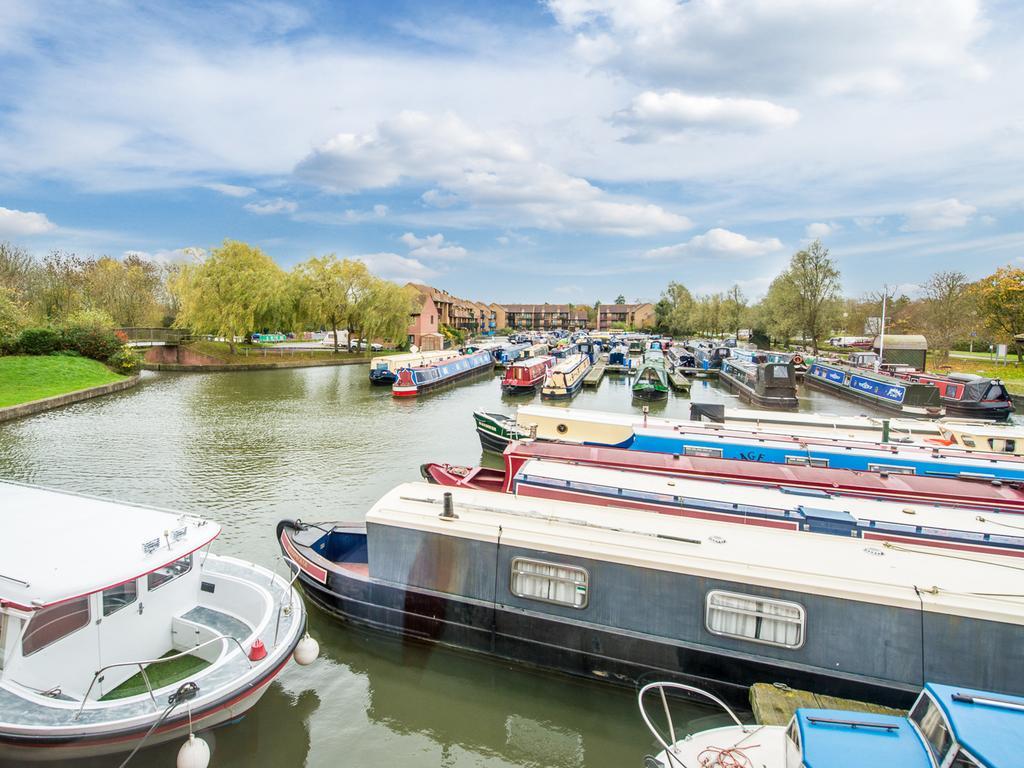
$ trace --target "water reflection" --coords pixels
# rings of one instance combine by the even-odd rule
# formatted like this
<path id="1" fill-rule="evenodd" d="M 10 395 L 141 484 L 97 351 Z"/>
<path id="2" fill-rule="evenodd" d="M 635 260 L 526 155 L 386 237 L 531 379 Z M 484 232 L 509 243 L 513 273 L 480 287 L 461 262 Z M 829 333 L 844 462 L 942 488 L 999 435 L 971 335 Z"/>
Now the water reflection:
<path id="1" fill-rule="evenodd" d="M 482 461 L 471 413 L 474 408 L 511 412 L 515 404 L 540 401 L 537 394 L 505 399 L 495 378 L 484 378 L 421 398 L 395 400 L 388 389 L 370 386 L 364 365 L 339 367 L 210 374 L 147 374 L 138 388 L 0 426 L 0 476 L 207 515 L 224 525 L 215 551 L 269 564 L 279 555 L 271 532 L 278 518 L 359 519 L 374 501 L 397 482 L 419 479 L 418 465 L 431 460 L 470 465 Z M 324 651 L 321 661 L 305 669 L 290 665 L 246 719 L 210 734 L 216 767 L 287 766 L 559 766 L 585 768 L 636 766 L 653 746 L 638 717 L 632 692 L 351 630 L 314 611 L 310 621 Z M 629 377 L 611 376 L 597 390 L 583 389 L 571 406 L 640 414 L 640 405 L 632 402 Z M 805 389 L 802 409 L 859 414 L 860 406 Z M 709 381 L 693 382 L 692 400 L 737 405 L 738 400 Z M 173 766 L 177 744 L 148 750 L 139 766 Z M 687 419 L 691 400 L 672 394 L 657 415 Z M 81 768 L 116 765 L 108 759 L 81 763 Z M 484 462 L 500 467 L 500 458 L 486 456 Z M 690 717 L 705 716 L 708 710 L 693 708 Z"/>

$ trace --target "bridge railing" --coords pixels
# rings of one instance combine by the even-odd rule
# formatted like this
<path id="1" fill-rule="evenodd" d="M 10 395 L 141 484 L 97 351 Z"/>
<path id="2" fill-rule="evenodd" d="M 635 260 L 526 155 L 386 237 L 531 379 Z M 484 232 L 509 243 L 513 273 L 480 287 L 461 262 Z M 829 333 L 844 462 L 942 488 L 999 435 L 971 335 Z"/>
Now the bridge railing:
<path id="1" fill-rule="evenodd" d="M 176 344 L 193 337 L 192 331 L 181 329 L 157 327 L 123 327 L 116 329 L 125 334 L 129 342 L 160 342 Z"/>

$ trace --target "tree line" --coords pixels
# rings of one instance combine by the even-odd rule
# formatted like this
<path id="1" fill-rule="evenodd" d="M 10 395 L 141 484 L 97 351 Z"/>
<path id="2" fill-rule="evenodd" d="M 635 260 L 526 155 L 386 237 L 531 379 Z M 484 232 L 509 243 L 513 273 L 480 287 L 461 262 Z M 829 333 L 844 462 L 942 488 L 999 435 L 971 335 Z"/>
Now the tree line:
<path id="1" fill-rule="evenodd" d="M 261 249 L 242 242 L 228 240 L 205 256 L 193 251 L 190 261 L 167 264 L 132 253 L 121 259 L 104 256 L 89 259 L 57 250 L 40 259 L 9 243 L 0 243 L 0 337 L 11 337 L 33 326 L 60 326 L 76 315 L 87 312 L 95 323 L 112 327 L 150 326 L 176 327 L 224 338 L 234 352 L 236 340 L 257 331 L 332 330 L 337 348 L 340 330 L 348 331 L 350 342 L 362 338 L 402 344 L 414 305 L 414 292 L 371 274 L 364 263 L 329 255 L 311 258 L 286 271 Z"/>
<path id="2" fill-rule="evenodd" d="M 930 349 L 943 360 L 951 349 L 974 342 L 983 347 L 989 343 L 1006 342 L 1014 345 L 1019 359 L 1024 360 L 1024 269 L 1007 266 L 977 281 L 971 281 L 962 271 L 937 271 L 922 284 L 916 299 L 886 287 L 857 298 L 841 296 L 841 271 L 820 239 L 792 255 L 789 265 L 772 282 L 763 299 L 751 305 L 737 284 L 725 292 L 695 296 L 680 282 L 669 282 L 656 306 L 657 328 L 674 336 L 735 334 L 746 328 L 770 346 L 787 346 L 794 342 L 810 346 L 815 351 L 832 335 L 859 336 L 879 334 L 883 301 L 886 308 L 886 333 L 921 333 L 927 337 Z"/>

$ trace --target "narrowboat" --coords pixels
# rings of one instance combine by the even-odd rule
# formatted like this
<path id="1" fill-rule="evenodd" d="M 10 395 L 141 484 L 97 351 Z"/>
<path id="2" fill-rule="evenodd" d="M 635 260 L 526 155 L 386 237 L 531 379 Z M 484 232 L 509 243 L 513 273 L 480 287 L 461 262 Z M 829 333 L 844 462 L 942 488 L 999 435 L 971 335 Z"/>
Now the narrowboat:
<path id="1" fill-rule="evenodd" d="M 413 397 L 471 376 L 493 371 L 494 359 L 490 351 L 482 350 L 472 353 L 415 367 L 404 367 L 398 370 L 398 377 L 391 389 L 394 397 Z"/>
<path id="2" fill-rule="evenodd" d="M 589 338 L 585 338 L 578 341 L 576 345 L 578 352 L 589 357 L 592 364 L 596 363 L 600 357 L 602 346 L 600 342 Z"/>
<path id="3" fill-rule="evenodd" d="M 561 360 L 573 355 L 579 354 L 579 350 L 577 344 L 566 344 L 554 347 L 550 349 L 550 355 L 558 360 Z"/>
<path id="4" fill-rule="evenodd" d="M 689 350 L 681 344 L 675 344 L 667 350 L 666 355 L 669 365 L 673 368 L 693 369 L 697 367 L 697 362 L 693 352 Z"/>
<path id="5" fill-rule="evenodd" d="M 495 453 L 502 453 L 512 441 L 529 438 L 530 430 L 521 430 L 515 418 L 501 413 L 478 410 L 473 413 L 475 428 L 481 443 L 483 450 Z"/>
<path id="6" fill-rule="evenodd" d="M 1012 398 L 1001 380 L 969 374 L 957 374 L 939 375 L 927 373 L 912 373 L 900 378 L 917 383 L 929 384 L 938 389 L 940 399 L 947 415 L 957 417 L 1003 421 L 1007 420 L 1014 411 Z"/>
<path id="7" fill-rule="evenodd" d="M 372 384 L 380 386 L 392 386 L 397 379 L 397 371 L 403 367 L 416 367 L 443 360 L 451 359 L 461 354 L 457 349 L 420 352 L 374 357 L 370 363 L 369 379 Z"/>
<path id="8" fill-rule="evenodd" d="M 209 552 L 221 529 L 216 523 L 190 516 L 4 481 L 0 489 L 4 526 L 0 549 L 0 758 L 16 764 L 109 755 L 172 740 L 184 740 L 183 752 L 203 748 L 190 739 L 192 732 L 237 720 L 257 702 L 294 654 L 299 662 L 312 662 L 314 641 L 304 639 L 306 616 L 303 602 L 289 579 L 254 564 Z"/>
<path id="9" fill-rule="evenodd" d="M 758 405 L 783 410 L 792 410 L 798 408 L 795 373 L 792 363 L 770 362 L 760 356 L 755 356 L 753 362 L 731 357 L 722 361 L 719 380 L 738 393 L 740 398 Z"/>
<path id="10" fill-rule="evenodd" d="M 606 370 L 610 373 L 622 373 L 632 371 L 632 360 L 629 354 L 628 346 L 624 344 L 617 344 L 609 350 L 608 363 Z"/>
<path id="11" fill-rule="evenodd" d="M 496 365 L 507 367 L 525 356 L 527 352 L 533 345 L 526 343 L 509 344 L 498 347 L 494 356 Z"/>
<path id="12" fill-rule="evenodd" d="M 932 444 L 881 443 L 820 436 L 807 436 L 724 428 L 713 424 L 648 418 L 640 425 L 635 417 L 567 408 L 559 409 L 524 404 L 517 409 L 515 439 L 533 435 L 536 439 L 621 447 L 635 450 L 742 460 L 883 472 L 893 474 L 902 472 L 935 476 L 978 478 L 989 480 L 1024 480 L 1024 457 L 998 454 L 987 450 L 972 450 L 939 442 Z"/>
<path id="13" fill-rule="evenodd" d="M 1020 757 L 1024 744 L 1024 698 L 961 686 L 926 683 L 907 716 L 835 709 L 798 708 L 787 725 L 749 725 L 742 722 L 723 700 L 699 688 L 674 682 L 658 682 L 645 684 L 637 694 L 641 717 L 662 750 L 644 764 L 660 768 L 750 766 L 762 768 L 819 768 L 825 766 L 898 766 L 902 768 L 1013 768 L 1022 764 Z M 707 700 L 725 710 L 731 723 L 677 737 L 669 703 L 678 695 Z M 645 707 L 654 694 L 666 724 L 660 729 Z"/>
<path id="14" fill-rule="evenodd" d="M 541 343 L 529 343 L 527 349 L 522 352 L 520 358 L 524 360 L 537 357 L 547 356 L 549 352 L 549 348 L 547 344 Z"/>
<path id="15" fill-rule="evenodd" d="M 454 466 L 446 464 L 426 464 L 421 467 L 423 478 L 439 484 L 511 492 L 514 479 L 528 460 L 535 459 L 567 462 L 577 465 L 619 469 L 677 478 L 704 479 L 732 485 L 766 487 L 778 490 L 808 489 L 837 497 L 849 497 L 944 506 L 962 509 L 1024 513 L 1024 488 L 1021 484 L 917 475 L 903 473 L 889 474 L 791 464 L 776 464 L 638 451 L 609 447 L 525 439 L 509 443 L 502 454 L 504 468 Z"/>
<path id="16" fill-rule="evenodd" d="M 592 366 L 590 358 L 583 354 L 573 354 L 559 360 L 548 372 L 540 393 L 543 398 L 558 399 L 566 399 L 574 397 L 579 391 L 587 374 Z"/>
<path id="17" fill-rule="evenodd" d="M 909 381 L 864 369 L 851 368 L 832 362 L 827 363 L 816 361 L 810 364 L 804 378 L 805 384 L 821 389 L 851 400 L 868 403 L 882 410 L 919 417 L 936 418 L 943 415 L 943 405 L 937 389 L 929 384 Z"/>
<path id="18" fill-rule="evenodd" d="M 697 367 L 706 370 L 716 370 L 721 369 L 723 361 L 729 358 L 733 350 L 725 346 L 697 346 L 694 350 L 694 355 L 697 363 Z"/>
<path id="19" fill-rule="evenodd" d="M 553 357 L 545 355 L 530 358 L 511 364 L 506 370 L 501 383 L 502 390 L 509 394 L 520 394 L 534 391 L 543 384 L 555 361 Z"/>
<path id="20" fill-rule="evenodd" d="M 534 498 L 635 509 L 687 518 L 710 519 L 739 525 L 760 526 L 811 534 L 837 535 L 873 541 L 973 554 L 1024 557 L 1024 527 L 1018 514 L 990 510 L 983 517 L 974 511 L 924 504 L 840 496 L 818 489 L 781 487 L 776 489 L 766 484 L 742 484 L 676 475 L 670 476 L 639 472 L 632 468 L 622 469 L 530 458 L 503 482 L 508 492 L 522 498 Z M 420 470 L 432 479 L 431 465 Z"/>
<path id="21" fill-rule="evenodd" d="M 650 353 L 657 351 L 652 349 L 645 354 L 643 363 L 639 367 L 638 372 L 631 386 L 632 398 L 650 401 L 666 400 L 668 396 L 668 386 L 665 368 L 664 359 L 659 350 L 655 355 Z"/>
<path id="22" fill-rule="evenodd" d="M 653 677 L 706 686 L 732 700 L 743 699 L 751 683 L 767 680 L 825 694 L 908 706 L 926 680 L 1020 694 L 1024 689 L 1024 667 L 1014 650 L 1024 646 L 1024 596 L 1007 585 L 1019 578 L 1018 558 L 966 557 L 913 546 L 890 546 L 842 535 L 801 536 L 786 531 L 613 508 L 411 483 L 393 488 L 363 516 L 352 509 L 353 521 L 306 523 L 283 519 L 276 529 L 281 549 L 298 567 L 306 598 L 341 619 L 420 640 L 479 652 L 499 658 L 630 686 Z"/>

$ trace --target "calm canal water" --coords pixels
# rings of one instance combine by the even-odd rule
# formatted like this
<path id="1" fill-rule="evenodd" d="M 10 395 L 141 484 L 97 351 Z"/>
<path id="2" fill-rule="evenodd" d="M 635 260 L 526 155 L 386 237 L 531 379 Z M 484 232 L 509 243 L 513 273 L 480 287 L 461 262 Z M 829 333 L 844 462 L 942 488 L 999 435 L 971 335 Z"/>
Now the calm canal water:
<path id="1" fill-rule="evenodd" d="M 252 372 L 195 374 L 145 373 L 143 384 L 132 390 L 0 426 L 0 477 L 201 514 L 216 520 L 225 528 L 213 551 L 270 564 L 278 553 L 272 530 L 281 517 L 315 520 L 359 519 L 379 496 L 398 482 L 419 479 L 419 465 L 430 460 L 473 465 L 482 459 L 470 412 L 479 407 L 509 412 L 535 397 L 504 398 L 497 380 L 487 377 L 418 399 L 392 399 L 389 389 L 370 387 L 365 365 Z M 304 766 L 507 766 L 561 768 L 638 768 L 655 744 L 640 721 L 633 691 L 533 671 L 349 628 L 314 610 L 309 627 L 321 644 L 321 658 L 307 669 L 291 664 L 242 722 L 204 734 L 212 747 L 214 768 Z M 598 390 L 583 390 L 572 406 L 635 413 L 626 378 L 606 378 Z M 859 414 L 864 408 L 815 391 L 802 391 L 802 410 Z M 173 766 L 178 743 L 143 751 L 133 766 Z M 692 400 L 737 405 L 738 400 L 710 383 L 694 382 Z M 672 396 L 666 404 L 652 408 L 654 415 L 687 418 L 691 400 Z M 711 718 L 705 727 L 723 722 L 713 711 L 694 706 L 682 712 L 684 720 Z M 77 768 L 118 765 L 119 758 L 65 763 Z"/>

